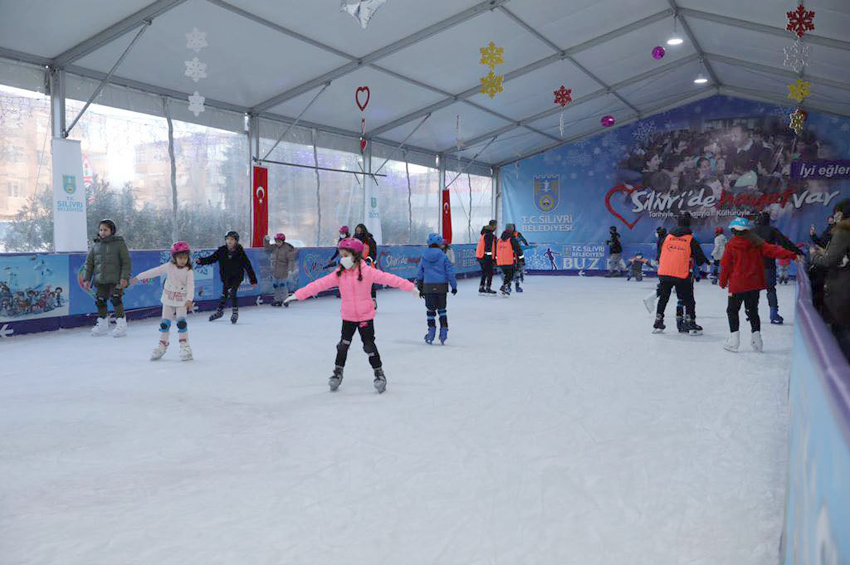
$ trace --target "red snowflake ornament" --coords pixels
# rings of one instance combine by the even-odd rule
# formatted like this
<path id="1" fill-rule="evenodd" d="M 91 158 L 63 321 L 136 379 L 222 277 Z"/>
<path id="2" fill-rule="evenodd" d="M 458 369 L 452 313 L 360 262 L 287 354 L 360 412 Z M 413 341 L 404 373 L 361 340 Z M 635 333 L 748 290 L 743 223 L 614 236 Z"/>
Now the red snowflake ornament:
<path id="1" fill-rule="evenodd" d="M 815 15 L 815 11 L 807 11 L 803 4 L 799 4 L 796 11 L 790 11 L 786 13 L 788 19 L 788 23 L 786 29 L 794 33 L 799 37 L 803 37 L 806 31 L 813 31 L 815 28 L 813 23 L 813 19 Z"/>
<path id="2" fill-rule="evenodd" d="M 559 90 L 554 91 L 555 99 L 555 104 L 559 104 L 560 106 L 565 107 L 568 103 L 572 101 L 571 94 L 571 89 L 567 89 L 563 84 Z"/>

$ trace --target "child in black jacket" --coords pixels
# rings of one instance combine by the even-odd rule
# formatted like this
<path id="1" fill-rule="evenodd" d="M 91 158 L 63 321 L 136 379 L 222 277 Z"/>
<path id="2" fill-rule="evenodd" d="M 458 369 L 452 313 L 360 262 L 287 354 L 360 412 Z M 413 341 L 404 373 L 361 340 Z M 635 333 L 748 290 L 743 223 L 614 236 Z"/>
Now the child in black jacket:
<path id="1" fill-rule="evenodd" d="M 232 312 L 231 321 L 234 325 L 238 319 L 238 311 L 237 292 L 247 271 L 252 286 L 256 288 L 257 279 L 249 259 L 243 248 L 239 243 L 239 233 L 230 230 L 225 237 L 226 245 L 218 248 L 212 255 L 198 258 L 197 265 L 207 265 L 219 262 L 220 275 L 223 285 L 222 293 L 217 310 L 209 318 L 210 322 L 223 317 L 223 311 L 229 295 L 232 301 Z"/>

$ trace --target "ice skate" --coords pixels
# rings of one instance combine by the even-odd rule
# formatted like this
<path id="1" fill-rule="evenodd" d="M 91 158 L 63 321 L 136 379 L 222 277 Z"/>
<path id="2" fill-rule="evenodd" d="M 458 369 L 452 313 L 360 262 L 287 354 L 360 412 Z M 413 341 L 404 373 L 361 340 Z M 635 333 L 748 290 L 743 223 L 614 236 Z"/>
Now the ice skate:
<path id="1" fill-rule="evenodd" d="M 232 314 L 230 320 L 232 324 L 236 324 L 238 320 L 238 309 L 234 308 L 232 312 Z"/>
<path id="2" fill-rule="evenodd" d="M 118 338 L 123 337 L 127 335 L 127 325 L 126 318 L 116 318 L 116 326 L 112 333 L 113 338 Z"/>
<path id="3" fill-rule="evenodd" d="M 180 345 L 180 355 L 181 361 L 188 361 L 193 360 L 193 356 L 191 348 L 187 342 L 182 342 Z"/>
<path id="4" fill-rule="evenodd" d="M 735 331 L 730 334 L 723 346 L 725 350 L 732 352 L 738 352 L 740 343 L 740 331 Z"/>
<path id="5" fill-rule="evenodd" d="M 521 288 L 519 281 L 515 284 L 515 288 L 517 293 L 521 293 L 525 291 Z"/>
<path id="6" fill-rule="evenodd" d="M 209 316 L 209 321 L 214 321 L 222 317 L 223 317 L 223 310 L 222 308 L 218 308 L 214 313 Z"/>
<path id="7" fill-rule="evenodd" d="M 686 331 L 692 336 L 699 336 L 703 334 L 703 328 L 697 324 L 692 318 L 686 317 L 685 321 L 683 325 Z"/>
<path id="8" fill-rule="evenodd" d="M 109 330 L 109 325 L 108 318 L 98 318 L 96 325 L 92 328 L 91 333 L 92 336 L 103 336 L 107 334 Z"/>
<path id="9" fill-rule="evenodd" d="M 653 291 L 652 293 L 646 296 L 643 300 L 644 305 L 647 310 L 649 314 L 655 313 L 657 306 L 657 292 Z"/>
<path id="10" fill-rule="evenodd" d="M 379 394 L 384 392 L 386 389 L 386 379 L 382 368 L 377 368 L 374 372 L 375 377 L 373 383 L 375 388 Z"/>
<path id="11" fill-rule="evenodd" d="M 439 339 L 441 344 L 444 345 L 447 340 L 448 331 L 448 327 L 442 327 L 440 328 Z"/>
<path id="12" fill-rule="evenodd" d="M 282 301 L 273 301 L 271 304 L 272 307 L 280 307 L 283 305 Z"/>
<path id="13" fill-rule="evenodd" d="M 784 318 L 778 314 L 778 308 L 770 308 L 770 323 L 776 325 L 782 325 L 784 322 Z"/>
<path id="14" fill-rule="evenodd" d="M 156 348 L 152 351 L 150 359 L 151 361 L 155 361 L 161 359 L 167 351 L 168 344 L 160 341 Z"/>
<path id="15" fill-rule="evenodd" d="M 328 383 L 331 391 L 336 391 L 339 387 L 343 379 L 343 367 L 336 366 L 331 377 L 330 378 Z"/>
<path id="16" fill-rule="evenodd" d="M 508 297 L 510 296 L 510 292 L 506 285 L 502 285 L 500 288 L 501 295 L 504 297 Z"/>
<path id="17" fill-rule="evenodd" d="M 479 291 L 478 291 L 480 295 L 485 295 L 487 294 L 485 286 L 483 284 L 479 286 Z"/>
<path id="18" fill-rule="evenodd" d="M 653 333 L 662 333 L 666 327 L 663 321 L 664 319 L 663 314 L 657 314 L 656 319 L 653 326 Z"/>
<path id="19" fill-rule="evenodd" d="M 436 334 L 436 327 L 432 326 L 430 328 L 429 326 L 427 333 L 424 337 L 425 342 L 429 344 L 432 344 L 435 338 Z"/>
<path id="20" fill-rule="evenodd" d="M 760 331 L 752 332 L 751 341 L 751 345 L 754 351 L 759 352 L 763 352 L 763 342 L 761 336 Z"/>
<path id="21" fill-rule="evenodd" d="M 688 329 L 685 326 L 685 321 L 683 316 L 677 315 L 676 317 L 676 321 L 677 329 L 679 333 L 688 333 Z"/>

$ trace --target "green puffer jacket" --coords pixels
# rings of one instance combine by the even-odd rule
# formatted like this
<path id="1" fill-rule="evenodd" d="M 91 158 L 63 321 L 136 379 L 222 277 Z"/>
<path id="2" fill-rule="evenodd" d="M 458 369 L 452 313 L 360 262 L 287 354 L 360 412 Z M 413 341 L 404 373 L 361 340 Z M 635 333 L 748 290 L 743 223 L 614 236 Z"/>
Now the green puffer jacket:
<path id="1" fill-rule="evenodd" d="M 96 238 L 87 256 L 84 281 L 92 281 L 96 284 L 117 284 L 123 279 L 129 281 L 131 270 L 131 260 L 129 251 L 123 237 L 112 235 L 105 238 Z"/>

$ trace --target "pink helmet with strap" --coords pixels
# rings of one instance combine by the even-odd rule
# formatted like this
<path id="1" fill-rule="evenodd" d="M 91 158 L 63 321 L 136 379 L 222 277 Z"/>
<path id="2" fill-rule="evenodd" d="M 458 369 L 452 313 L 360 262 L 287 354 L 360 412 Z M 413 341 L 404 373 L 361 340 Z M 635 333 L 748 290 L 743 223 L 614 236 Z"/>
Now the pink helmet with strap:
<path id="1" fill-rule="evenodd" d="M 275 240 L 280 240 L 285 241 L 286 237 L 285 234 L 281 233 L 277 233 L 274 237 Z"/>
<path id="2" fill-rule="evenodd" d="M 349 227 L 346 225 L 344 225 L 339 228 L 339 233 L 341 234 L 348 235 L 350 232 Z"/>
<path id="3" fill-rule="evenodd" d="M 172 255 L 180 253 L 190 253 L 190 247 L 188 243 L 183 241 L 178 241 L 173 244 L 170 249 L 170 252 Z"/>
<path id="4" fill-rule="evenodd" d="M 362 254 L 364 247 L 362 242 L 358 239 L 349 237 L 341 240 L 338 245 L 338 248 L 342 250 L 347 250 L 358 254 Z"/>

